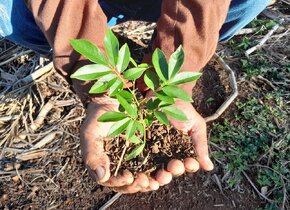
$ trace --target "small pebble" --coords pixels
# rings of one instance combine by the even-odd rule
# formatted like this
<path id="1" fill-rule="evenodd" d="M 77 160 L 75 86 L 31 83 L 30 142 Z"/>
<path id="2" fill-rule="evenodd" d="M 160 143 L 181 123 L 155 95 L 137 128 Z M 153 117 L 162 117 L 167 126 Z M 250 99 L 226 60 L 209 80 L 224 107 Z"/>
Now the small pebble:
<path id="1" fill-rule="evenodd" d="M 7 194 L 3 194 L 0 199 L 1 202 L 9 200 L 8 199 L 8 195 Z"/>
<path id="2" fill-rule="evenodd" d="M 20 178 L 18 177 L 20 176 L 16 176 L 12 177 L 12 179 L 14 182 L 18 182 Z"/>

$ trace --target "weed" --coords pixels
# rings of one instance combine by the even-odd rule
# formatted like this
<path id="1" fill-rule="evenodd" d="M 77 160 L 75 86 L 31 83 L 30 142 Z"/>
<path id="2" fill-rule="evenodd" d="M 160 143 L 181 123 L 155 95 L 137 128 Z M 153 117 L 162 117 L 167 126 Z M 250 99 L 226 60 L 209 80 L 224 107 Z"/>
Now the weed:
<path id="1" fill-rule="evenodd" d="M 221 124 L 215 124 L 212 135 L 215 143 L 225 145 L 229 148 L 226 152 L 218 151 L 214 153 L 215 157 L 227 163 L 227 170 L 231 172 L 232 176 L 227 181 L 230 187 L 235 187 L 242 181 L 242 172 L 256 171 L 257 175 L 256 180 L 260 187 L 267 187 L 269 189 L 267 196 L 271 196 L 274 202 L 268 205 L 273 209 L 277 208 L 283 198 L 283 188 L 290 188 L 290 172 L 288 160 L 290 159 L 289 146 L 290 140 L 289 136 L 290 126 L 286 123 L 290 116 L 284 109 L 283 98 L 274 92 L 270 92 L 265 97 L 258 99 L 256 98 L 248 99 L 244 102 L 239 101 L 236 103 L 239 113 L 232 122 L 226 121 Z"/>

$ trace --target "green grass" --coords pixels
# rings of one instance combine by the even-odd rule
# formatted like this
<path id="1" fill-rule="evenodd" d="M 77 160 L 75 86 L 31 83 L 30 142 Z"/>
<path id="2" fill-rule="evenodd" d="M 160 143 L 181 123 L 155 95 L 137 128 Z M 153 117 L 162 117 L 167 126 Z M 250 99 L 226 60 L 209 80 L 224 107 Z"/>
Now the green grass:
<path id="1" fill-rule="evenodd" d="M 289 183 L 290 177 L 289 163 L 290 157 L 289 145 L 290 141 L 290 128 L 288 123 L 289 115 L 284 109 L 285 103 L 283 99 L 279 94 L 272 92 L 260 98 L 247 99 L 244 101 L 238 101 L 236 105 L 238 109 L 238 114 L 230 122 L 226 120 L 220 124 L 215 124 L 212 133 L 212 141 L 227 148 L 227 151 L 217 151 L 213 153 L 214 157 L 227 164 L 227 169 L 232 175 L 227 181 L 228 185 L 233 188 L 241 182 L 243 178 L 243 172 L 252 174 L 256 180 L 255 183 L 260 187 L 268 187 L 268 191 L 273 190 L 268 196 L 275 201 L 267 205 L 270 209 L 277 209 L 282 202 L 284 197 L 283 191 L 285 186 L 289 191 L 290 187 Z"/>
<path id="2" fill-rule="evenodd" d="M 235 116 L 226 120 L 221 123 L 214 124 L 211 135 L 211 141 L 221 149 L 215 149 L 213 153 L 213 157 L 224 166 L 229 176 L 225 179 L 229 187 L 234 189 L 245 181 L 244 172 L 248 175 L 259 191 L 263 188 L 267 190 L 266 196 L 273 201 L 267 203 L 260 209 L 281 209 L 283 203 L 289 209 L 288 196 L 290 189 L 290 102 L 290 64 L 286 62 L 272 62 L 266 51 L 259 50 L 252 54 L 250 60 L 244 56 L 244 51 L 253 45 L 252 41 L 245 37 L 233 39 L 228 43 L 235 55 L 240 58 L 240 62 L 243 78 L 249 82 L 241 87 L 247 90 L 248 97 L 240 97 L 235 105 L 236 109 Z M 276 23 L 272 21 L 262 20 L 255 20 L 248 26 L 257 28 L 269 29 Z M 259 80 L 259 76 L 272 83 L 275 88 L 270 87 L 265 81 Z M 252 83 L 256 88 L 254 91 L 247 87 L 248 83 Z M 258 83 L 254 82 L 258 79 Z"/>

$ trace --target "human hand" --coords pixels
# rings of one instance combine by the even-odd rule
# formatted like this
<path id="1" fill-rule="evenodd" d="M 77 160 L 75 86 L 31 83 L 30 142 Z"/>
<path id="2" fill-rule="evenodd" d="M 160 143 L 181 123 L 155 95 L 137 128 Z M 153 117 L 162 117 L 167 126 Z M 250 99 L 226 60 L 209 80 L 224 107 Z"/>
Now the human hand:
<path id="1" fill-rule="evenodd" d="M 81 127 L 80 134 L 80 141 L 82 157 L 90 175 L 100 184 L 104 186 L 113 187 L 119 187 L 132 184 L 144 187 L 148 187 L 149 181 L 146 175 L 142 174 L 138 174 L 135 180 L 133 174 L 127 170 L 120 173 L 116 176 L 111 176 L 110 169 L 110 161 L 107 155 L 104 150 L 104 139 L 112 125 L 112 123 L 108 123 L 98 122 L 97 120 L 100 116 L 106 112 L 111 111 L 118 111 L 118 102 L 115 100 L 108 97 L 98 97 L 93 100 L 87 107 L 87 115 Z"/>
<path id="2" fill-rule="evenodd" d="M 185 113 L 189 120 L 187 121 L 179 121 L 169 117 L 170 124 L 178 130 L 188 133 L 191 137 L 193 144 L 197 154 L 197 161 L 195 158 L 191 157 L 186 158 L 182 161 L 177 159 L 172 159 L 167 165 L 166 169 L 158 170 L 154 177 L 149 178 L 149 187 L 145 188 L 136 189 L 134 184 L 128 185 L 122 187 L 114 188 L 116 191 L 124 193 L 146 192 L 158 189 L 160 185 L 163 186 L 170 183 L 173 177 L 182 175 L 185 171 L 189 173 L 193 173 L 197 171 L 201 168 L 207 171 L 213 170 L 213 164 L 210 160 L 208 154 L 207 135 L 206 128 L 206 124 L 204 119 L 194 108 L 191 103 L 177 100 L 175 106 L 180 109 Z M 150 92 L 146 97 L 150 97 Z M 142 177 L 139 178 L 142 179 Z"/>
<path id="3" fill-rule="evenodd" d="M 175 119 L 171 118 L 169 120 L 172 126 L 174 126 L 176 129 L 189 134 L 191 136 L 192 142 L 196 152 L 197 156 L 197 160 L 201 168 L 207 171 L 211 171 L 214 167 L 209 157 L 208 150 L 207 132 L 206 127 L 206 123 L 204 119 L 195 109 L 192 105 L 191 103 L 179 100 L 177 100 L 175 106 L 184 112 L 188 119 L 187 121 L 179 121 Z"/>

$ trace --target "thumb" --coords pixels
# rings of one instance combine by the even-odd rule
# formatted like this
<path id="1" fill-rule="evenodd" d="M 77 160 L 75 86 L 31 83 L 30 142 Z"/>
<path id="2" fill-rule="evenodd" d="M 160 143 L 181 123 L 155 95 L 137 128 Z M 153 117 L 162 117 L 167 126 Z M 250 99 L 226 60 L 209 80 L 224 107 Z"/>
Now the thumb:
<path id="1" fill-rule="evenodd" d="M 102 182 L 100 183 L 105 182 L 110 178 L 110 162 L 109 158 L 105 152 L 103 147 L 104 145 L 104 138 L 100 137 L 96 138 L 90 138 L 90 135 L 85 135 L 88 133 L 85 133 L 81 132 L 80 144 L 83 160 L 91 176 L 97 180 L 95 181 Z"/>
<path id="2" fill-rule="evenodd" d="M 110 176 L 111 176 L 110 171 L 110 162 L 108 156 L 103 152 L 102 152 L 97 155 L 96 154 L 92 155 L 86 155 L 86 160 L 84 160 L 89 173 L 94 179 L 100 183 L 103 183 L 109 180 Z"/>
<path id="3" fill-rule="evenodd" d="M 110 177 L 110 162 L 109 158 L 105 152 L 104 149 L 104 145 L 105 137 L 101 137 L 98 133 L 99 127 L 95 125 L 86 119 L 80 130 L 80 146 L 83 159 L 84 162 L 91 176 L 97 180 L 99 182 L 106 182 Z M 102 128 L 101 126 L 102 130 L 106 130 L 103 126 Z"/>
<path id="4" fill-rule="evenodd" d="M 87 115 L 81 127 L 80 132 L 80 143 L 82 155 L 85 164 L 88 169 L 88 172 L 100 183 L 106 182 L 110 177 L 110 161 L 107 155 L 104 150 L 104 141 L 107 134 L 111 126 L 111 123 L 101 123 L 96 120 L 104 113 L 110 111 L 114 111 L 118 109 L 118 104 L 115 100 L 111 100 L 104 97 L 102 98 L 96 98 L 97 102 L 90 103 L 87 109 Z"/>

